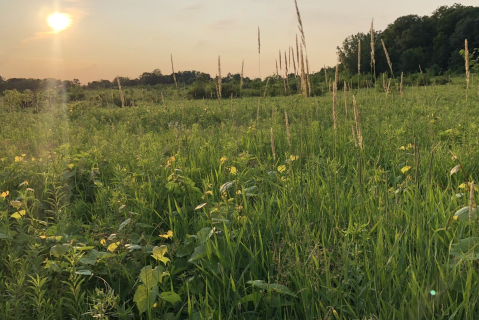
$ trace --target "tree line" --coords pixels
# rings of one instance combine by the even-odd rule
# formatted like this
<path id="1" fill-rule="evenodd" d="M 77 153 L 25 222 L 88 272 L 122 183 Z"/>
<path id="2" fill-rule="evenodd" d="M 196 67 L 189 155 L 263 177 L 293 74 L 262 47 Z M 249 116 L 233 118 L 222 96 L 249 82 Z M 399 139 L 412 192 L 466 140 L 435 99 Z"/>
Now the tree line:
<path id="1" fill-rule="evenodd" d="M 443 74 L 448 71 L 459 72 L 464 72 L 464 59 L 458 52 L 464 48 L 464 41 L 468 40 L 470 53 L 475 48 L 479 48 L 479 7 L 465 6 L 457 4 L 451 6 L 441 6 L 430 16 L 409 15 L 398 18 L 383 31 L 374 31 L 374 48 L 376 64 L 375 66 L 377 74 L 387 72 L 391 74 L 382 41 L 387 49 L 395 74 L 429 71 L 432 75 Z M 371 32 L 348 36 L 343 42 L 341 47 L 337 47 L 342 62 L 351 73 L 357 73 L 359 55 L 360 59 L 359 64 L 362 72 L 371 72 Z"/>

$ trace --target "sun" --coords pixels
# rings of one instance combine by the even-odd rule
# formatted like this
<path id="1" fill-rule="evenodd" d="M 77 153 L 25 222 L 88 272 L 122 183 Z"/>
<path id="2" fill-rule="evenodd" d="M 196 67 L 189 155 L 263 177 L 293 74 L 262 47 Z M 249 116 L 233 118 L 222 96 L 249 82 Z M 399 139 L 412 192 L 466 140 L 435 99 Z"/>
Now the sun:
<path id="1" fill-rule="evenodd" d="M 56 12 L 48 17 L 48 23 L 51 28 L 56 32 L 58 32 L 64 30 L 70 26 L 72 22 L 71 18 L 67 14 L 61 13 Z"/>

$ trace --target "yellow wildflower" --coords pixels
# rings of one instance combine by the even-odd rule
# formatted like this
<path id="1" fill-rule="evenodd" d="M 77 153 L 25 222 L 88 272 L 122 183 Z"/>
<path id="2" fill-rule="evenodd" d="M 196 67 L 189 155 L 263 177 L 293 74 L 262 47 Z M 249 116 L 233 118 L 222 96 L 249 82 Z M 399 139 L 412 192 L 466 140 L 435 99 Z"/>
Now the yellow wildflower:
<path id="1" fill-rule="evenodd" d="M 167 162 L 167 166 L 170 166 L 173 162 L 177 161 L 176 160 L 175 156 L 172 156 L 172 158 L 171 156 Z"/>
<path id="2" fill-rule="evenodd" d="M 168 232 L 163 235 L 160 235 L 161 238 L 170 239 L 174 238 L 173 237 L 173 233 L 170 229 Z"/>
<path id="3" fill-rule="evenodd" d="M 290 158 L 291 161 L 294 161 L 299 159 L 299 157 L 295 155 L 291 155 Z"/>

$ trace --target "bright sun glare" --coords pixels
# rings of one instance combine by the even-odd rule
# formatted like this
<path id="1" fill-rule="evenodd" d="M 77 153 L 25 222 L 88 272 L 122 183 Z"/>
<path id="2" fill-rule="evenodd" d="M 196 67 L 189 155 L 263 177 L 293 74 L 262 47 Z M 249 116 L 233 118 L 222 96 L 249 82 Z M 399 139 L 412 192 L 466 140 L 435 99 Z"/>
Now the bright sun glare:
<path id="1" fill-rule="evenodd" d="M 48 17 L 48 23 L 51 28 L 55 31 L 58 32 L 64 30 L 70 26 L 72 21 L 70 17 L 67 14 L 59 13 L 58 12 L 53 14 Z"/>

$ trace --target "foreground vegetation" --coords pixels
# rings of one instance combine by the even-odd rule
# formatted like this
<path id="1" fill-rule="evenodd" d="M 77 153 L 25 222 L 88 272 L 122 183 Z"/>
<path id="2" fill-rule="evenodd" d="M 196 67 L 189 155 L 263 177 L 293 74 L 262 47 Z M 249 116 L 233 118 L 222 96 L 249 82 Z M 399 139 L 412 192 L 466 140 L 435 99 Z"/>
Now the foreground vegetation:
<path id="1" fill-rule="evenodd" d="M 454 79 L 454 83 L 442 86 L 407 87 L 401 96 L 397 87 L 386 93 L 371 89 L 338 93 L 337 130 L 333 123 L 331 94 L 316 98 L 297 96 L 222 100 L 185 100 L 174 95 L 165 101 L 155 101 L 142 91 L 136 91 L 135 107 L 120 108 L 108 102 L 100 106 L 93 99 L 64 103 L 65 95 L 58 95 L 40 110 L 6 108 L 0 112 L 0 312 L 4 319 L 283 319 L 473 319 L 479 312 L 477 209 L 457 211 L 470 204 L 470 181 L 479 181 L 478 84 L 472 84 L 466 103 L 464 79 Z M 357 101 L 363 148 L 359 148 L 353 106 L 353 93 Z"/>

